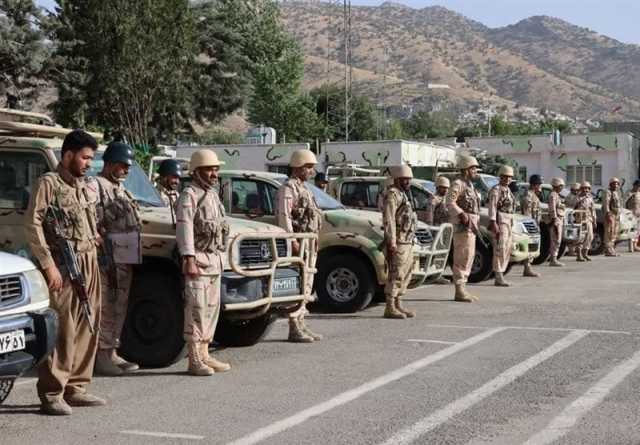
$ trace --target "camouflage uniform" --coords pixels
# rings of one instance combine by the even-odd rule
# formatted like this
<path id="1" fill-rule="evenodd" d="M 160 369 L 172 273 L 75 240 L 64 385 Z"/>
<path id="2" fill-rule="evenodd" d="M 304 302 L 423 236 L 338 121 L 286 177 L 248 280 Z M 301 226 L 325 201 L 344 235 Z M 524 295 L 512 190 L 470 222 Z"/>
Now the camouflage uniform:
<path id="1" fill-rule="evenodd" d="M 96 208 L 98 217 L 98 226 L 105 243 L 111 242 L 114 250 L 118 248 L 115 242 L 111 241 L 113 235 L 120 234 L 131 234 L 133 239 L 137 238 L 137 245 L 123 247 L 127 249 L 134 249 L 140 252 L 140 238 L 141 224 L 138 207 L 134 198 L 124 187 L 121 182 L 115 182 L 103 176 L 99 176 L 95 178 L 98 191 L 99 203 Z M 101 270 L 102 296 L 102 315 L 100 327 L 100 335 L 99 350 L 113 350 L 120 347 L 120 338 L 127 312 L 129 295 L 133 276 L 133 266 L 136 262 L 129 264 L 115 263 L 115 271 L 108 270 L 109 259 L 103 259 Z M 110 275 L 115 272 L 115 283 L 110 280 Z M 101 249 L 101 256 L 107 255 L 104 249 Z"/>
<path id="2" fill-rule="evenodd" d="M 557 258 L 562 240 L 563 229 L 565 209 L 565 206 L 559 193 L 552 191 L 549 196 L 548 204 L 550 224 L 550 253 L 552 258 Z"/>
<path id="3" fill-rule="evenodd" d="M 604 242 L 606 255 L 616 255 L 615 250 L 615 245 L 619 229 L 619 217 L 621 206 L 621 201 L 619 193 L 616 191 L 606 190 L 604 194 L 602 208 L 604 215 Z"/>
<path id="4" fill-rule="evenodd" d="M 631 247 L 632 251 L 639 251 L 640 247 L 640 190 L 635 192 L 631 191 L 628 196 L 625 202 L 625 207 L 633 213 L 637 220 L 636 239 L 631 242 Z"/>
<path id="5" fill-rule="evenodd" d="M 533 190 L 529 190 L 521 197 L 520 210 L 522 214 L 535 220 L 539 227 L 541 223 L 541 202 L 537 194 Z M 532 270 L 530 257 L 525 262 L 523 275 L 530 277 L 539 277 L 540 275 Z"/>
<path id="6" fill-rule="evenodd" d="M 426 211 L 426 216 L 425 223 L 432 225 L 440 225 L 449 222 L 449 216 L 445 202 L 445 196 L 434 194 L 429 199 Z"/>
<path id="7" fill-rule="evenodd" d="M 459 285 L 463 285 L 466 283 L 472 267 L 475 254 L 476 230 L 478 228 L 479 218 L 480 198 L 471 181 L 467 181 L 461 177 L 454 181 L 446 196 L 445 201 L 449 215 L 449 220 L 454 226 L 453 242 L 454 254 L 453 265 L 452 269 L 453 273 L 454 284 Z M 462 213 L 466 213 L 469 218 L 469 225 L 465 226 L 460 223 L 459 217 Z"/>
<path id="8" fill-rule="evenodd" d="M 383 223 L 385 235 L 385 245 L 387 249 L 391 246 L 396 246 L 395 255 L 386 254 L 388 277 L 385 287 L 385 295 L 387 299 L 392 301 L 396 309 L 410 317 L 415 316 L 413 312 L 402 309 L 399 300 L 406 291 L 411 278 L 414 264 L 413 247 L 417 222 L 417 218 L 407 194 L 393 184 L 385 192 L 383 198 Z"/>
<path id="9" fill-rule="evenodd" d="M 512 231 L 513 223 L 513 214 L 515 210 L 515 198 L 508 186 L 503 186 L 499 184 L 490 189 L 488 200 L 489 219 L 498 225 L 498 238 L 492 233 L 493 253 L 493 269 L 494 273 L 504 273 L 508 266 L 511 252 L 513 235 Z"/>
<path id="10" fill-rule="evenodd" d="M 588 255 L 594 236 L 594 228 L 596 224 L 596 215 L 594 203 L 591 193 L 587 193 L 587 194 L 579 196 L 575 204 L 575 210 L 585 211 L 585 214 L 580 213 L 576 213 L 575 221 L 581 224 L 584 216 L 585 220 L 586 232 L 584 238 L 579 247 L 582 255 L 587 261 L 590 260 Z"/>
<path id="11" fill-rule="evenodd" d="M 164 204 L 170 208 L 175 217 L 175 212 L 179 196 L 179 191 L 167 188 L 159 182 L 157 182 L 155 187 L 158 192 L 163 200 Z"/>
<path id="12" fill-rule="evenodd" d="M 322 214 L 311 191 L 306 187 L 304 182 L 297 178 L 289 178 L 278 190 L 276 200 L 276 223 L 288 233 L 319 233 L 322 226 Z M 299 309 L 289 314 L 290 326 L 290 340 L 297 341 L 291 336 L 295 329 L 307 335 L 305 340 L 321 340 L 321 336 L 312 332 L 305 326 L 304 319 L 306 312 L 306 304 L 315 300 L 312 294 L 313 289 L 314 273 L 309 273 L 305 278 L 305 287 L 304 291 L 305 299 Z M 311 267 L 315 267 L 318 249 L 317 244 L 313 243 L 304 251 L 311 256 L 309 263 Z M 303 243 L 307 243 L 311 240 L 302 240 Z"/>
<path id="13" fill-rule="evenodd" d="M 42 270 L 56 264 L 63 278 L 62 288 L 50 294 L 50 305 L 58 314 L 59 321 L 57 343 L 53 352 L 39 367 L 37 389 L 39 397 L 43 404 L 60 402 L 74 395 L 84 395 L 91 380 L 99 336 L 90 332 L 88 323 L 82 314 L 80 303 L 72 288 L 61 254 L 56 247 L 54 234 L 46 221 L 46 214 L 50 206 L 59 207 L 66 216 L 63 231 L 75 250 L 80 268 L 84 276 L 86 288 L 92 310 L 94 326 L 98 326 L 100 322 L 100 278 L 96 247 L 98 235 L 95 211 L 95 203 L 84 179 L 76 178 L 59 163 L 56 173 L 42 175 L 35 187 L 26 214 L 25 223 L 26 237 L 31 251 Z"/>

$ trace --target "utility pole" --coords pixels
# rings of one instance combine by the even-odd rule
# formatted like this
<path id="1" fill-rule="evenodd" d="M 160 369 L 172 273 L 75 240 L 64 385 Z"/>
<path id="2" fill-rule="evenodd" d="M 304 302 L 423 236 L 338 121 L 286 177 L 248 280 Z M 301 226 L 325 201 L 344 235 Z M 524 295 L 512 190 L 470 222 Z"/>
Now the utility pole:
<path id="1" fill-rule="evenodd" d="M 351 110 L 352 88 L 352 76 L 351 53 L 351 0 L 344 0 L 343 4 L 344 14 L 343 18 L 344 28 L 344 81 L 345 89 L 344 87 L 345 127 L 345 142 L 349 142 L 350 132 L 350 118 Z"/>

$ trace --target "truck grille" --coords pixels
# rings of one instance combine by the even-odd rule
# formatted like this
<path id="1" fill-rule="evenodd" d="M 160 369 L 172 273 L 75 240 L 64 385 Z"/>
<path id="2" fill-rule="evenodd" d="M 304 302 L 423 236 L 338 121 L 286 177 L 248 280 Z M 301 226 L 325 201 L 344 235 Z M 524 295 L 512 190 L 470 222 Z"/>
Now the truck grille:
<path id="1" fill-rule="evenodd" d="M 240 262 L 242 266 L 247 266 L 263 264 L 272 261 L 271 248 L 271 240 L 262 240 L 264 239 L 254 240 L 246 239 L 241 242 L 239 250 L 240 256 Z M 287 255 L 287 244 L 285 239 L 276 239 L 276 245 L 279 257 L 283 257 Z"/>
<path id="2" fill-rule="evenodd" d="M 415 236 L 419 244 L 424 245 L 428 245 L 432 243 L 433 241 L 433 237 L 430 231 L 423 229 L 416 231 Z"/>
<path id="3" fill-rule="evenodd" d="M 532 220 L 526 220 L 522 222 L 528 234 L 538 234 L 539 232 L 539 228 L 536 222 Z"/>
<path id="4" fill-rule="evenodd" d="M 0 307 L 9 306 L 18 302 L 22 299 L 23 293 L 23 289 L 22 282 L 19 276 L 15 275 L 16 276 L 10 276 L 0 277 Z"/>

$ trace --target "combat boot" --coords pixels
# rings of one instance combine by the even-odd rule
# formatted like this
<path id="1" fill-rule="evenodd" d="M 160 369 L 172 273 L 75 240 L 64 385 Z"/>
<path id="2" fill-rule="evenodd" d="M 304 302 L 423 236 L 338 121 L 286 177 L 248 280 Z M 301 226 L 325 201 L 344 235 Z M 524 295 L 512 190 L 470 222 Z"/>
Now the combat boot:
<path id="1" fill-rule="evenodd" d="M 443 276 L 439 276 L 433 283 L 434 284 L 443 285 L 447 285 L 451 284 L 451 281 Z"/>
<path id="2" fill-rule="evenodd" d="M 207 366 L 211 368 L 216 372 L 225 372 L 231 369 L 231 365 L 227 363 L 219 361 L 214 357 L 209 354 L 209 341 L 204 341 L 200 343 L 202 360 Z"/>
<path id="3" fill-rule="evenodd" d="M 72 415 L 72 408 L 63 400 L 58 401 L 48 402 L 43 402 L 40 409 L 41 413 L 54 416 Z"/>
<path id="4" fill-rule="evenodd" d="M 578 249 L 577 252 L 576 261 L 579 262 L 584 262 L 587 260 L 583 258 L 583 253 L 582 249 Z"/>
<path id="5" fill-rule="evenodd" d="M 534 271 L 532 268 L 531 264 L 527 261 L 524 266 L 523 276 L 526 277 L 540 277 L 539 273 Z"/>
<path id="6" fill-rule="evenodd" d="M 551 267 L 564 267 L 564 264 L 558 261 L 557 257 L 556 256 L 552 256 L 550 260 L 549 265 Z"/>
<path id="7" fill-rule="evenodd" d="M 124 373 L 122 369 L 113 361 L 113 349 L 98 349 L 96 356 L 94 371 L 99 375 L 106 376 L 120 376 Z"/>
<path id="8" fill-rule="evenodd" d="M 589 262 L 592 261 L 591 257 L 588 255 L 589 251 L 588 249 L 584 249 L 583 252 L 583 258 L 587 261 Z"/>
<path id="9" fill-rule="evenodd" d="M 415 311 L 409 310 L 405 308 L 401 305 L 401 301 L 400 297 L 397 297 L 393 300 L 395 300 L 395 308 L 400 312 L 406 316 L 406 318 L 414 318 L 416 315 Z"/>
<path id="10" fill-rule="evenodd" d="M 395 298 L 387 295 L 386 300 L 386 305 L 383 317 L 391 319 L 405 319 L 406 315 L 398 310 L 395 305 Z"/>
<path id="11" fill-rule="evenodd" d="M 465 286 L 462 284 L 456 284 L 455 287 L 455 293 L 454 300 L 460 302 L 466 302 L 470 303 L 476 300 L 476 298 L 467 292 Z"/>
<path id="12" fill-rule="evenodd" d="M 139 365 L 135 363 L 130 362 L 126 360 L 117 354 L 117 350 L 113 348 L 113 352 L 112 359 L 113 363 L 121 369 L 126 373 L 135 371 L 139 370 Z"/>
<path id="13" fill-rule="evenodd" d="M 288 341 L 296 343 L 310 343 L 314 342 L 314 339 L 303 331 L 297 318 L 289 318 L 289 332 Z"/>
<path id="14" fill-rule="evenodd" d="M 196 376 L 209 376 L 214 375 L 215 371 L 203 362 L 199 344 L 195 342 L 188 342 L 188 374 Z"/>
<path id="15" fill-rule="evenodd" d="M 494 286 L 501 287 L 509 287 L 512 285 L 504 279 L 504 276 L 502 272 L 495 272 L 495 275 Z"/>
<path id="16" fill-rule="evenodd" d="M 310 337 L 315 341 L 319 341 L 323 339 L 323 336 L 312 331 L 310 329 L 306 324 L 303 314 L 298 319 L 299 324 L 301 329 L 303 333 Z"/>

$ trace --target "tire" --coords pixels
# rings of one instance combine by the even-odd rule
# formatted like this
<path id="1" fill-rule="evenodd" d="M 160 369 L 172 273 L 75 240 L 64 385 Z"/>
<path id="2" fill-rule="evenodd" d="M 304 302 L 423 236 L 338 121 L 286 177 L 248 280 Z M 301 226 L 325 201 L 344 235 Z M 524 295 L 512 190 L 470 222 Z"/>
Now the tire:
<path id="1" fill-rule="evenodd" d="M 9 395 L 14 385 L 15 378 L 0 378 L 0 404 L 2 404 L 6 399 Z"/>
<path id="2" fill-rule="evenodd" d="M 375 278 L 369 267 L 362 258 L 352 254 L 344 254 L 321 258 L 319 262 L 316 287 L 319 303 L 332 311 L 343 313 L 353 313 L 361 310 L 368 306 L 371 302 L 376 290 Z"/>
<path id="3" fill-rule="evenodd" d="M 550 254 L 550 240 L 549 225 L 542 223 L 540 227 L 541 241 L 540 251 L 540 255 L 533 260 L 532 263 L 534 265 L 539 265 L 546 262 L 549 258 Z"/>
<path id="4" fill-rule="evenodd" d="M 145 367 L 165 367 L 179 360 L 184 356 L 185 344 L 183 337 L 184 309 L 182 295 L 181 284 L 178 277 L 168 269 L 158 267 L 152 272 L 148 270 L 140 271 L 136 270 L 131 289 L 127 316 L 122 336 L 121 347 L 119 351 L 124 358 Z"/>
<path id="5" fill-rule="evenodd" d="M 492 260 L 493 254 L 491 245 L 485 247 L 477 238 L 476 240 L 476 245 L 474 261 L 470 274 L 468 278 L 468 282 L 475 283 L 486 281 L 492 276 Z"/>
<path id="6" fill-rule="evenodd" d="M 221 317 L 214 336 L 215 341 L 224 346 L 235 347 L 244 347 L 253 346 L 264 338 L 272 328 L 276 317 L 268 313 L 253 319 L 245 320 L 230 320 L 224 317 Z"/>
<path id="7" fill-rule="evenodd" d="M 603 254 L 605 249 L 604 246 L 604 229 L 602 225 L 598 224 L 596 230 L 594 230 L 594 236 L 589 253 L 591 255 L 599 255 Z"/>

